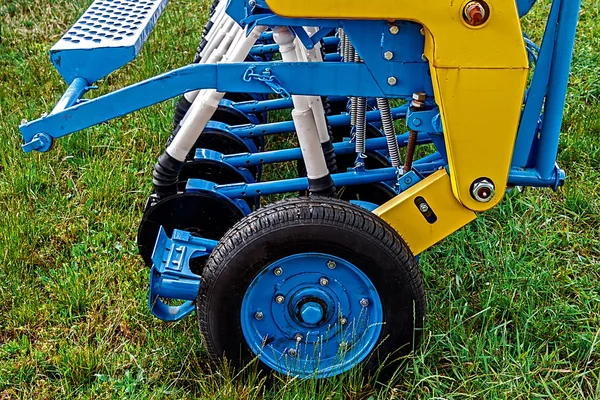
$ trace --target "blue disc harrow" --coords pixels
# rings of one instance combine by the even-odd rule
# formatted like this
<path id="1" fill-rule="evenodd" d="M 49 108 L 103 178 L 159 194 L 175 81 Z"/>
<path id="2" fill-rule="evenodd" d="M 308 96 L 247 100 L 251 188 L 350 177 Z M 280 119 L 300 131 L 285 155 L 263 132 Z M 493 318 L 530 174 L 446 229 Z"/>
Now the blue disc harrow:
<path id="1" fill-rule="evenodd" d="M 378 369 L 383 361 L 390 371 L 419 344 L 425 313 L 425 292 L 417 263 L 418 255 L 499 203 L 506 191 L 518 186 L 559 188 L 566 180 L 556 158 L 580 0 L 553 0 L 541 45 L 530 41 L 520 27 L 536 0 L 479 0 L 422 2 L 382 0 L 350 5 L 342 0 L 214 0 L 193 63 L 99 97 L 86 96 L 96 82 L 135 59 L 165 7 L 168 0 L 97 0 L 50 50 L 50 59 L 69 87 L 50 113 L 20 126 L 26 152 L 50 150 L 55 139 L 172 98 L 177 98 L 171 134 L 153 169 L 152 188 L 138 230 L 138 248 L 150 274 L 148 304 L 152 314 L 165 321 L 175 321 L 195 312 L 211 358 L 216 361 L 226 357 L 241 366 L 258 357 L 262 368 L 307 379 L 334 376 L 360 365 L 367 373 Z M 293 163 L 292 175 L 273 179 L 283 163 Z M 268 204 L 274 195 L 287 199 Z"/>

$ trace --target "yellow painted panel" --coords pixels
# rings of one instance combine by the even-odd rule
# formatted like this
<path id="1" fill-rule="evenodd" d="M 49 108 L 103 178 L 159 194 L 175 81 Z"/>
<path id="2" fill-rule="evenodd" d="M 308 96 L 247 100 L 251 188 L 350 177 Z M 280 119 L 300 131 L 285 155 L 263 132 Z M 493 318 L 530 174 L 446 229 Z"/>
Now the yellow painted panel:
<path id="1" fill-rule="evenodd" d="M 425 179 L 381 206 L 374 210 L 374 214 L 378 215 L 398 232 L 415 255 L 420 253 L 467 224 L 476 218 L 476 214 L 462 206 L 453 195 L 449 176 L 445 170 L 440 170 Z M 437 221 L 432 224 L 427 221 L 415 203 L 415 198 L 419 196 L 423 197 L 437 217 Z"/>
<path id="2" fill-rule="evenodd" d="M 526 70 L 514 69 L 434 69 L 431 77 L 437 81 L 436 101 L 440 107 L 444 126 L 446 147 L 448 154 L 450 174 L 455 195 L 465 206 L 475 211 L 484 211 L 491 208 L 500 202 L 504 194 L 510 167 L 520 116 L 523 92 L 525 88 L 527 75 Z M 487 178 L 492 180 L 496 187 L 496 194 L 489 203 L 480 203 L 471 198 L 471 184 L 479 178 Z"/>

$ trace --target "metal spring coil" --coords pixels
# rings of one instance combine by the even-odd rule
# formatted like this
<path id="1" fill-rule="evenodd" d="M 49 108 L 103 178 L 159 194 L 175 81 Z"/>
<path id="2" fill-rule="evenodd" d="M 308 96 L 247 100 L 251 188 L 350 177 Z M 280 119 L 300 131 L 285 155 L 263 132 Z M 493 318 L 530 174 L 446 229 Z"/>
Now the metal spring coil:
<path id="1" fill-rule="evenodd" d="M 363 155 L 366 151 L 366 141 L 365 143 L 366 135 L 366 97 L 358 97 L 357 100 L 356 121 L 355 150 L 359 155 Z"/>
<path id="2" fill-rule="evenodd" d="M 389 154 L 392 166 L 397 167 L 401 165 L 399 148 L 396 136 L 395 128 L 390 106 L 389 100 L 384 98 L 377 98 L 377 105 L 380 111 L 383 128 L 386 139 Z"/>

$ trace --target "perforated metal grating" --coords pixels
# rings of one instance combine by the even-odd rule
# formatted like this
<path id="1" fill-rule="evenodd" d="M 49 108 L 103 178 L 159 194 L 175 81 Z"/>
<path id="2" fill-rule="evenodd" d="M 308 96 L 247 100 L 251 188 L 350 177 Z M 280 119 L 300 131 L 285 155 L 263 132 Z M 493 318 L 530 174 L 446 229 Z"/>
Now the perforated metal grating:
<path id="1" fill-rule="evenodd" d="M 162 0 L 100 0 L 94 2 L 73 26 L 67 32 L 57 44 L 64 48 L 80 48 L 120 46 L 133 44 L 150 20 L 154 19 L 156 12 L 160 13 L 166 2 Z"/>
<path id="2" fill-rule="evenodd" d="M 96 0 L 58 42 L 50 49 L 50 56 L 53 63 L 68 84 L 77 76 L 86 79 L 89 83 L 94 82 L 136 58 L 169 0 Z"/>

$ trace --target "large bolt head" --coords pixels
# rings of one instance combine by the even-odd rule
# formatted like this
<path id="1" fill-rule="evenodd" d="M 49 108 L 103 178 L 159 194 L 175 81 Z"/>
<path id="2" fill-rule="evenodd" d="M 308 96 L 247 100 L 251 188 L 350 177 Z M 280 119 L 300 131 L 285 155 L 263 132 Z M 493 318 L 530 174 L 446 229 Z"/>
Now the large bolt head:
<path id="1" fill-rule="evenodd" d="M 254 316 L 255 316 L 256 321 L 257 320 L 262 320 L 264 316 L 263 312 L 259 311 L 257 311 Z"/>
<path id="2" fill-rule="evenodd" d="M 427 98 L 427 94 L 424 92 L 414 92 L 412 96 L 413 100 L 418 100 L 416 101 L 424 102 Z"/>
<path id="3" fill-rule="evenodd" d="M 336 267 L 336 262 L 332 260 L 329 260 L 327 263 L 327 267 L 330 269 L 335 269 Z"/>
<path id="4" fill-rule="evenodd" d="M 327 278 L 323 277 L 319 279 L 321 280 L 319 281 L 321 286 L 327 286 L 329 282 Z"/>
<path id="5" fill-rule="evenodd" d="M 273 270 L 274 275 L 279 276 L 281 276 L 283 271 L 281 267 L 278 267 Z"/>
<path id="6" fill-rule="evenodd" d="M 399 27 L 396 25 L 391 25 L 389 29 L 389 31 L 392 35 L 396 35 L 399 31 Z"/>
<path id="7" fill-rule="evenodd" d="M 384 54 L 384 58 L 387 60 L 392 60 L 394 56 L 393 52 L 389 51 L 386 51 Z"/>
<path id="8" fill-rule="evenodd" d="M 397 83 L 397 78 L 393 77 L 395 76 L 390 76 L 387 80 L 388 84 L 392 86 L 396 85 Z"/>
<path id="9" fill-rule="evenodd" d="M 285 301 L 285 297 L 282 295 L 277 295 L 275 298 L 276 303 L 281 304 Z"/>
<path id="10" fill-rule="evenodd" d="M 369 303 L 368 299 L 364 298 L 363 297 L 360 301 L 360 305 L 363 307 L 367 307 L 369 304 Z"/>
<path id="11" fill-rule="evenodd" d="M 486 179 L 482 179 L 477 181 L 473 184 L 472 191 L 472 196 L 476 201 L 484 203 L 491 201 L 495 194 L 495 188 L 494 184 L 490 181 Z"/>

